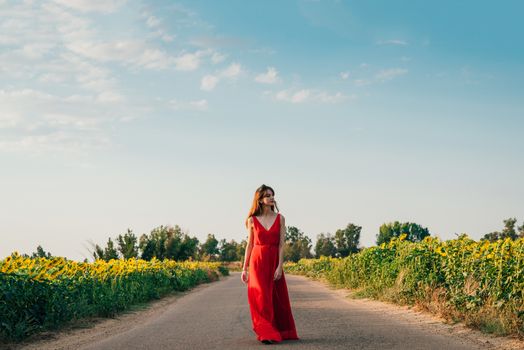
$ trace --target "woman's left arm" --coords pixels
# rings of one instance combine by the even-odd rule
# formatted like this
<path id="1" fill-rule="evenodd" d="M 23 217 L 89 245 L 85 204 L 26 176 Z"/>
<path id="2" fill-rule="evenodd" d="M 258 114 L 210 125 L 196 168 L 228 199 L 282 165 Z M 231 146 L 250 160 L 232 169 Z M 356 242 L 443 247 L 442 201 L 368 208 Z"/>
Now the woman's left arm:
<path id="1" fill-rule="evenodd" d="M 284 255 L 285 241 L 286 233 L 285 220 L 284 216 L 280 213 L 280 232 L 279 253 L 279 260 L 278 267 L 283 268 Z"/>

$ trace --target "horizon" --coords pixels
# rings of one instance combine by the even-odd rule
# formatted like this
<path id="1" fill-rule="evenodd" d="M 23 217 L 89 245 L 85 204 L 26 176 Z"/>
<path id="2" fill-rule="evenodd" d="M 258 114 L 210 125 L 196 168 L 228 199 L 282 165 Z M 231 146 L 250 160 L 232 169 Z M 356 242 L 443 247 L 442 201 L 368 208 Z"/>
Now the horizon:
<path id="1" fill-rule="evenodd" d="M 162 225 L 178 225 L 201 242 L 208 236 L 239 242 L 248 237 L 244 224 L 256 188 L 264 183 L 274 188 L 276 201 L 289 226 L 296 226 L 315 242 L 320 233 L 333 233 L 351 223 L 362 226 L 361 246 L 373 246 L 381 224 L 396 221 L 417 223 L 445 241 L 465 232 L 474 239 L 503 228 L 503 220 L 515 217 L 519 226 L 524 222 L 524 164 L 523 112 L 524 50 L 521 40 L 524 30 L 519 17 L 524 4 L 515 0 L 496 5 L 472 1 L 425 4 L 329 0 L 224 2 L 203 1 L 49 0 L 38 2 L 0 0 L 0 142 L 1 182 L 0 259 L 15 251 L 30 254 L 40 245 L 52 254 L 80 261 L 88 257 L 85 245 L 90 241 L 100 245 L 130 229 L 138 236 Z"/>
<path id="2" fill-rule="evenodd" d="M 153 228 L 148 232 L 140 232 L 142 233 L 135 232 L 131 229 L 128 229 L 139 239 L 143 235 L 149 235 L 153 230 L 161 227 L 165 227 L 174 228 L 179 225 L 176 224 L 172 226 L 170 225 L 160 225 Z M 25 254 L 30 255 L 37 251 L 38 245 L 47 253 L 54 255 L 43 246 L 39 244 L 31 251 L 21 252 L 16 250 L 5 256 L 0 258 L 0 260 L 14 253 Z M 334 236 L 336 232 L 321 232 L 314 238 L 306 234 L 311 240 L 311 248 L 310 250 L 313 255 L 315 255 L 315 244 L 320 234 L 328 234 Z M 119 234 L 108 236 L 105 241 L 97 242 L 93 242 L 89 241 L 83 243 L 92 244 L 90 243 L 97 244 L 101 247 L 104 248 L 109 238 L 116 244 L 116 239 Z M 247 240 L 247 236 L 239 241 L 233 238 L 225 240 L 228 242 L 234 241 L 237 245 Z M 364 246 L 360 241 L 358 247 L 362 249 L 377 246 L 376 242 L 368 246 Z M 86 252 L 91 253 L 82 257 L 88 259 L 93 259 L 93 250 L 87 250 L 86 246 Z M 452 237 L 448 239 L 455 239 L 464 234 L 468 235 L 468 237 L 474 239 L 467 233 L 453 233 L 457 237 Z M 190 231 L 182 229 L 182 233 L 187 235 L 191 237 L 197 237 L 190 232 Z M 442 239 L 439 235 L 433 234 L 431 231 L 429 237 L 432 237 Z M 219 243 L 220 247 L 220 241 L 226 238 L 218 237 L 214 234 L 213 234 Z M 203 244 L 207 236 L 202 239 L 199 238 L 199 244 Z M 120 234 L 129 233 L 129 231 L 120 233 Z M 386 224 L 391 224 L 395 222 L 383 223 Z M 82 260 L 84 259 L 72 259 L 70 260 Z M 342 227 L 339 229 L 343 229 L 346 227 Z M 353 223 L 347 223 L 350 224 L 355 224 Z"/>

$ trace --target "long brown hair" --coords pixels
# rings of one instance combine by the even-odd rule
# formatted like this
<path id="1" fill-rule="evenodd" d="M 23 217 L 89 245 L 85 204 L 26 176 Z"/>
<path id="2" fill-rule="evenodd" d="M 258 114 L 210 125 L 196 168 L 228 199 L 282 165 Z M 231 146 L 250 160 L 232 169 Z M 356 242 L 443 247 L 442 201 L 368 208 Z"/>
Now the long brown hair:
<path id="1" fill-rule="evenodd" d="M 249 218 L 253 216 L 256 216 L 262 213 L 262 206 L 260 202 L 263 198 L 263 196 L 268 189 L 272 191 L 273 195 L 275 195 L 275 191 L 271 187 L 264 184 L 262 184 L 255 192 L 254 197 L 251 208 L 245 222 L 247 228 Z M 271 206 L 271 210 L 278 213 L 280 211 L 279 210 L 275 201 L 274 205 Z"/>

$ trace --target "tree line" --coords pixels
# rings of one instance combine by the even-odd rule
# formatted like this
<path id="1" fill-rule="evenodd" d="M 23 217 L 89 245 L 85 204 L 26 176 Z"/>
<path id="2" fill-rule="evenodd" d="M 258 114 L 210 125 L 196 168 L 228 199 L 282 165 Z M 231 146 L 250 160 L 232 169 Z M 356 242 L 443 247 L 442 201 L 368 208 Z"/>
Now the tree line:
<path id="1" fill-rule="evenodd" d="M 492 242 L 500 239 L 504 239 L 509 238 L 513 240 L 520 238 L 524 238 L 524 223 L 520 226 L 516 226 L 517 222 L 517 218 L 507 218 L 509 219 L 503 220 L 504 226 L 501 231 L 496 231 L 488 233 L 483 236 L 483 239 L 488 240 Z"/>
<path id="2" fill-rule="evenodd" d="M 155 228 L 148 234 L 143 234 L 139 237 L 130 229 L 113 239 L 109 238 L 105 245 L 92 244 L 91 257 L 101 260 L 138 258 L 146 260 L 150 260 L 154 257 L 158 259 L 213 261 L 243 261 L 247 239 L 237 242 L 233 239 L 228 241 L 224 239 L 218 240 L 214 234 L 208 234 L 206 240 L 202 242 L 182 231 L 179 225 L 173 226 L 162 226 Z M 323 256 L 344 257 L 359 252 L 362 248 L 360 244 L 360 238 L 362 227 L 350 222 L 346 227 L 336 230 L 334 234 L 328 233 L 320 233 L 317 237 L 314 247 L 311 239 L 302 231 L 294 226 L 287 226 L 284 251 L 284 260 L 296 262 L 303 258 L 310 258 Z M 376 245 L 388 242 L 395 237 L 406 234 L 406 240 L 417 242 L 431 235 L 428 229 L 416 223 L 396 221 L 382 224 L 376 237 Z M 508 238 L 513 239 L 524 238 L 524 223 L 520 226 L 516 226 L 516 218 L 505 219 L 503 229 L 485 234 L 482 239 L 492 241 Z M 53 257 L 39 245 L 31 257 Z"/>

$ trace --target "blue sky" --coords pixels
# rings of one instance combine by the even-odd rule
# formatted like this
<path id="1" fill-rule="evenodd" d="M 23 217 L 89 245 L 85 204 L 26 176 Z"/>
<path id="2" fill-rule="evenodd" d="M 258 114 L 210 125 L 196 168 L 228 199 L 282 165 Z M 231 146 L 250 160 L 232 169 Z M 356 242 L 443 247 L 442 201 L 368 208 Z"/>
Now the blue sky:
<path id="1" fill-rule="evenodd" d="M 0 142 L 1 182 L 0 257 L 15 250 L 30 253 L 40 244 L 55 254 L 81 260 L 88 255 L 89 240 L 100 244 L 130 228 L 139 235 L 157 226 L 177 224 L 201 240 L 209 233 L 239 241 L 247 236 L 243 224 L 255 189 L 262 183 L 273 185 L 280 208 L 289 225 L 297 226 L 315 241 L 319 233 L 333 232 L 351 222 L 363 226 L 361 245 L 373 245 L 380 224 L 395 220 L 417 222 L 445 240 L 465 231 L 475 238 L 502 227 L 502 219 L 517 217 L 519 225 L 524 221 L 523 109 L 524 53 L 521 2 L 442 1 L 434 3 L 407 1 L 92 1 L 82 0 L 0 1 Z"/>

